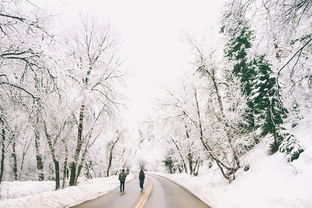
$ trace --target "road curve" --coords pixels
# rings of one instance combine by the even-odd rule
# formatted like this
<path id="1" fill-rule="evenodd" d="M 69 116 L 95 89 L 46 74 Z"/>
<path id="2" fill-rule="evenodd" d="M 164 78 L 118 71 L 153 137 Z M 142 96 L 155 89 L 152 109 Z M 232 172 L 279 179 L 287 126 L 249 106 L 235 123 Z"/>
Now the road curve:
<path id="1" fill-rule="evenodd" d="M 149 208 L 211 208 L 195 196 L 182 187 L 171 181 L 163 177 L 150 174 L 146 174 L 147 178 L 144 185 L 144 190 L 142 193 L 139 188 L 139 181 L 137 177 L 133 180 L 127 183 L 125 187 L 125 193 L 120 195 L 119 187 L 111 192 L 100 197 L 96 199 L 88 201 L 71 208 L 144 208 L 142 207 Z"/>

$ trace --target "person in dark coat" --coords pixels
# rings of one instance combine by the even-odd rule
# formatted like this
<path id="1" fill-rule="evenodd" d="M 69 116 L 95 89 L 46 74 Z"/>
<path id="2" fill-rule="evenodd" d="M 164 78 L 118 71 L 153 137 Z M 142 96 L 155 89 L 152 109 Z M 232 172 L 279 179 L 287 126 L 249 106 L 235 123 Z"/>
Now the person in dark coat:
<path id="1" fill-rule="evenodd" d="M 139 175 L 139 178 L 141 191 L 143 191 L 143 188 L 145 176 L 144 172 L 141 168 Z"/>
<path id="2" fill-rule="evenodd" d="M 125 182 L 127 174 L 126 174 L 124 169 L 123 168 L 120 174 L 119 173 L 120 187 L 120 192 L 124 192 L 125 186 Z"/>

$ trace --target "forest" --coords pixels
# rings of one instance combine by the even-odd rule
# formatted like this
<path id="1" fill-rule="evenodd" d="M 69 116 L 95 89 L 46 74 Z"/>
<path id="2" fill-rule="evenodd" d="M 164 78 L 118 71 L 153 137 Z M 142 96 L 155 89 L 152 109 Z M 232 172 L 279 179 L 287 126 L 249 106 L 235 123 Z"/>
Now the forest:
<path id="1" fill-rule="evenodd" d="M 138 130 L 140 137 L 137 146 L 126 139 L 129 131 L 123 121 L 123 114 L 127 105 L 123 89 L 128 76 L 123 67 L 123 59 L 118 52 L 119 42 L 118 37 L 109 25 L 82 15 L 78 23 L 61 27 L 44 9 L 36 7 L 26 0 L 1 0 L 0 6 L 0 181 L 55 181 L 55 190 L 77 185 L 79 177 L 93 178 L 114 175 L 122 168 L 130 169 L 137 150 L 144 142 L 161 142 L 165 144 L 165 154 L 160 169 L 165 168 L 168 173 L 185 173 L 192 176 L 197 176 L 203 167 L 218 167 L 219 173 L 229 183 L 235 181 L 237 171 L 242 170 L 248 171 L 249 165 L 241 159 L 265 138 L 270 138 L 270 146 L 266 150 L 268 155 L 283 154 L 289 164 L 299 159 L 306 149 L 301 143 L 301 139 L 293 134 L 293 130 L 301 120 L 311 117 L 312 91 L 312 32 L 312 0 L 226 0 L 218 28 L 224 44 L 215 48 L 207 47 L 188 34 L 183 44 L 190 52 L 188 58 L 192 59 L 191 71 L 187 71 L 176 87 L 163 89 L 167 94 L 154 105 L 158 113 L 142 121 Z M 148 168 L 148 161 L 140 161 L 139 168 Z"/>
<path id="2" fill-rule="evenodd" d="M 311 111 L 311 44 L 312 40 L 311 27 L 311 1 L 295 0 L 237 1 L 233 0 L 226 3 L 220 25 L 220 33 L 224 40 L 223 48 L 212 48 L 206 47 L 190 36 L 187 36 L 187 44 L 191 52 L 193 71 L 187 72 L 176 88 L 165 89 L 168 95 L 163 99 L 158 101 L 159 114 L 146 121 L 143 126 L 146 136 L 151 135 L 160 140 L 165 140 L 168 147 L 163 163 L 169 173 L 182 172 L 196 176 L 201 166 L 208 167 L 216 164 L 224 178 L 229 182 L 234 181 L 236 172 L 240 169 L 249 170 L 249 164 L 241 163 L 241 158 L 265 138 L 270 138 L 270 145 L 267 150 L 268 155 L 277 154 L 284 154 L 289 163 L 298 159 L 305 148 L 300 143 L 301 138 L 294 137 L 292 130 L 300 120 L 310 117 Z"/>
<path id="3" fill-rule="evenodd" d="M 123 105 L 122 101 L 123 97 L 119 91 L 125 72 L 120 69 L 120 61 L 115 47 L 117 43 L 115 36 L 108 25 L 98 23 L 82 16 L 79 24 L 60 29 L 64 35 L 59 35 L 53 31 L 53 20 L 40 9 L 35 9 L 26 1 L 9 1 L 5 0 L 0 3 L 1 59 L 1 70 L 0 74 L 1 96 L 0 114 L 1 132 L 1 148 L 0 181 L 7 180 L 52 180 L 56 182 L 55 189 L 76 185 L 79 176 L 84 175 L 89 178 L 93 177 L 108 176 L 121 166 L 127 163 L 125 155 L 130 154 L 130 149 L 121 143 L 126 130 L 118 120 L 118 114 Z M 113 154 L 116 159 L 112 165 Z M 72 32 L 66 33 L 66 29 Z"/>

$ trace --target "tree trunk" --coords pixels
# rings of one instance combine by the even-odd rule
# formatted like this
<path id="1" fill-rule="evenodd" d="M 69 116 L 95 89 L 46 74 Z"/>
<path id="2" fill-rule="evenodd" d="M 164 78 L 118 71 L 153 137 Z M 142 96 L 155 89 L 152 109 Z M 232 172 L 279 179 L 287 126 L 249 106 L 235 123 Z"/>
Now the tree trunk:
<path id="1" fill-rule="evenodd" d="M 35 134 L 35 143 L 36 157 L 37 165 L 38 175 L 38 179 L 39 181 L 43 181 L 44 179 L 44 168 L 42 156 L 40 153 L 40 137 L 39 133 L 36 128 L 34 132 Z"/>
<path id="2" fill-rule="evenodd" d="M 200 159 L 199 156 L 195 162 L 194 168 L 193 171 L 193 175 L 196 176 L 198 175 L 200 164 Z"/>
<path id="3" fill-rule="evenodd" d="M 58 190 L 60 187 L 60 174 L 59 161 L 55 159 L 52 161 L 54 162 L 55 170 L 55 181 L 56 183 L 55 190 Z"/>
<path id="4" fill-rule="evenodd" d="M 76 175 L 77 163 L 73 161 L 70 166 L 70 178 L 69 185 L 72 186 L 76 185 L 75 182 Z"/>
<path id="5" fill-rule="evenodd" d="M 2 146 L 1 157 L 0 172 L 0 183 L 2 182 L 4 171 L 4 167 L 5 151 L 5 138 L 6 140 L 5 130 L 3 126 L 2 129 Z"/>
<path id="6" fill-rule="evenodd" d="M 63 167 L 63 175 L 62 188 L 65 188 L 67 178 L 68 174 L 68 152 L 67 143 L 66 145 L 65 141 L 63 141 L 65 148 L 65 157 Z"/>
<path id="7" fill-rule="evenodd" d="M 65 188 L 67 178 L 68 166 L 67 168 L 68 164 L 67 166 L 68 162 L 68 159 L 66 155 L 66 157 L 63 165 L 63 175 L 62 188 Z"/>
<path id="8" fill-rule="evenodd" d="M 218 83 L 217 83 L 214 71 L 213 69 L 211 74 L 210 72 L 209 74 L 212 80 L 215 90 L 216 93 L 219 106 L 221 115 L 223 120 L 224 126 L 225 127 L 224 129 L 226 133 L 229 145 L 233 153 L 233 158 L 236 165 L 235 169 L 239 169 L 240 167 L 240 161 L 237 153 L 234 147 L 233 146 L 231 136 L 227 128 L 229 128 L 230 125 L 228 123 L 226 119 L 226 117 L 224 113 L 224 109 L 221 96 L 219 90 Z"/>
<path id="9" fill-rule="evenodd" d="M 169 169 L 169 173 L 172 174 L 173 174 L 173 167 L 170 166 Z"/>
<path id="10" fill-rule="evenodd" d="M 188 172 L 187 168 L 186 163 L 180 149 L 178 145 L 175 140 L 171 138 L 171 139 L 178 151 L 182 161 L 184 170 L 186 171 L 184 172 L 188 174 Z"/>
<path id="11" fill-rule="evenodd" d="M 187 125 L 185 123 L 184 128 L 185 126 L 185 132 L 187 140 L 190 140 L 189 130 Z M 187 173 L 188 173 L 187 168 L 185 162 L 186 161 L 182 161 L 184 162 L 184 166 L 186 170 L 184 171 Z"/>
<path id="12" fill-rule="evenodd" d="M 109 155 L 109 161 L 106 173 L 106 177 L 109 177 L 110 173 L 109 175 L 111 166 L 112 162 L 112 158 L 113 158 L 112 148 Z"/>
<path id="13" fill-rule="evenodd" d="M 107 178 L 109 175 L 112 162 L 113 156 L 113 151 L 115 146 L 119 140 L 120 139 L 119 134 L 118 136 L 117 134 L 117 139 L 113 142 L 112 147 L 110 149 L 109 158 L 109 162 L 108 167 L 106 173 Z M 118 134 L 118 130 L 117 133 Z"/>
<path id="14" fill-rule="evenodd" d="M 204 138 L 202 126 L 201 117 L 198 100 L 197 97 L 197 93 L 195 90 L 195 100 L 197 111 L 198 121 L 199 127 L 200 139 L 204 147 L 207 151 L 208 153 L 216 162 L 222 174 L 227 180 L 231 181 L 230 177 L 225 173 L 224 168 L 228 170 L 232 170 L 234 169 L 230 167 L 221 161 L 217 156 L 213 154 L 213 150 L 212 149 L 204 140 Z"/>
<path id="15" fill-rule="evenodd" d="M 75 153 L 74 157 L 74 161 L 71 163 L 70 170 L 70 178 L 69 185 L 72 186 L 76 185 L 79 174 L 77 170 L 77 168 L 79 157 L 81 150 L 83 141 L 82 140 L 83 127 L 84 113 L 85 106 L 83 105 L 81 105 L 79 116 L 78 131 L 77 141 Z"/>
<path id="16" fill-rule="evenodd" d="M 47 126 L 45 121 L 43 121 L 44 125 L 44 129 L 48 145 L 49 148 L 51 153 L 52 158 L 54 165 L 55 177 L 56 187 L 55 185 L 55 190 L 58 190 L 60 187 L 60 178 L 59 161 L 57 159 L 55 152 L 55 150 L 53 146 L 53 143 L 51 137 L 48 132 Z"/>
<path id="17" fill-rule="evenodd" d="M 77 175 L 76 179 L 75 184 L 77 184 L 78 177 L 81 173 L 81 171 L 83 167 L 85 164 L 85 160 L 89 147 L 86 147 L 83 152 L 82 156 L 81 157 L 80 163 L 78 163 L 78 168 Z"/>
<path id="18" fill-rule="evenodd" d="M 11 155 L 13 159 L 13 166 L 14 180 L 18 180 L 17 165 L 18 167 L 17 163 L 17 159 L 16 148 L 16 144 L 15 137 L 13 134 L 12 141 L 12 153 Z"/>
<path id="19" fill-rule="evenodd" d="M 20 166 L 20 170 L 18 178 L 18 180 L 21 180 L 23 170 L 24 166 L 25 157 L 28 150 L 30 147 L 31 143 L 30 141 L 27 145 L 28 140 L 27 142 L 27 138 L 26 141 L 25 141 L 22 153 L 21 161 Z"/>
<path id="20" fill-rule="evenodd" d="M 187 156 L 188 160 L 190 173 L 190 175 L 193 175 L 193 157 L 192 153 L 189 152 L 188 154 L 188 158 Z"/>

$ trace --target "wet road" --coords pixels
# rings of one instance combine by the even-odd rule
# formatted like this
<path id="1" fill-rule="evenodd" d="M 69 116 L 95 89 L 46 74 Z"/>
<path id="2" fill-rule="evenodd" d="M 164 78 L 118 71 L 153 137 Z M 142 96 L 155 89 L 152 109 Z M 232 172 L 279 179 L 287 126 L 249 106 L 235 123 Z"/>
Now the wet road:
<path id="1" fill-rule="evenodd" d="M 142 207 L 149 208 L 211 208 L 195 196 L 180 186 L 173 182 L 163 177 L 149 174 L 146 174 L 146 178 L 144 186 L 144 190 L 142 193 L 139 188 L 139 181 L 137 177 L 133 180 L 127 183 L 125 187 L 125 193 L 121 194 L 119 191 L 119 187 L 111 192 L 96 199 L 88 201 L 74 207 L 72 208 L 144 208 Z"/>

